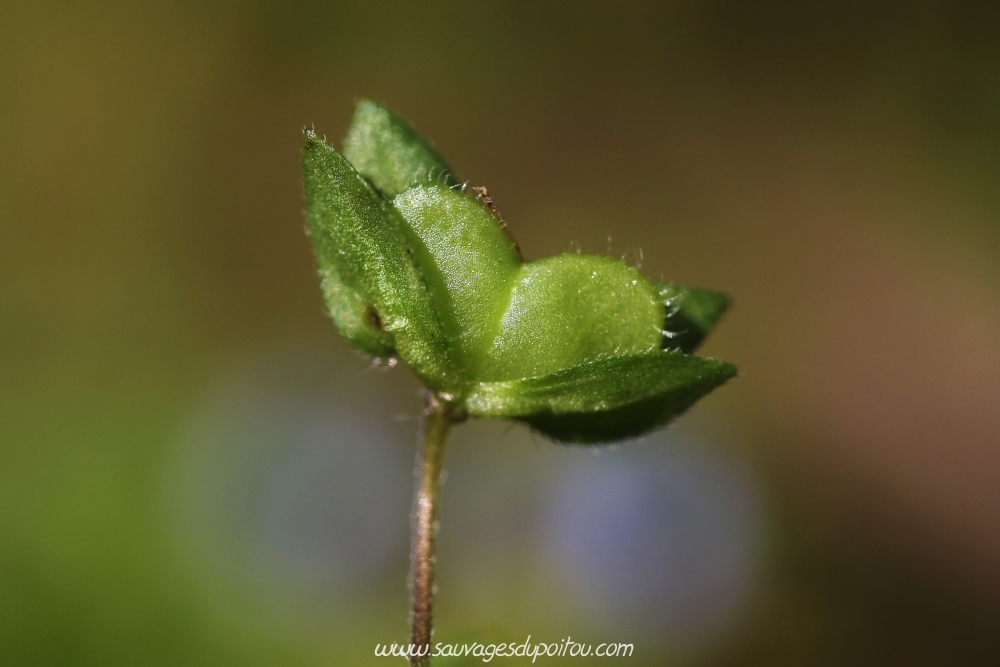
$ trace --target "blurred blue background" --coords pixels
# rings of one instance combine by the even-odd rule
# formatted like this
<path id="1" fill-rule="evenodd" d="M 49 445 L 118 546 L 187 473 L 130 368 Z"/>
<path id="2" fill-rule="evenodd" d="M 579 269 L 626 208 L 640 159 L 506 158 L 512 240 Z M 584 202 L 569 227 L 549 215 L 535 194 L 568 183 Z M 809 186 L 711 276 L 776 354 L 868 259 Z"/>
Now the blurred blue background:
<path id="1" fill-rule="evenodd" d="M 304 226 L 299 151 L 305 124 L 334 139 L 344 135 L 357 97 L 373 96 L 432 138 L 465 180 L 487 186 L 529 259 L 574 249 L 624 256 L 651 276 L 730 292 L 735 303 L 704 352 L 738 363 L 742 374 L 669 429 L 637 442 L 597 449 L 556 446 L 510 423 L 472 422 L 455 430 L 442 509 L 437 638 L 443 641 L 618 641 L 635 643 L 634 665 L 994 665 L 1000 659 L 1000 172 L 1000 12 L 991 3 L 618 2 L 320 3 L 292 2 L 5 3 L 0 9 L 0 665 L 362 665 L 395 662 L 373 657 L 374 645 L 406 638 L 408 518 L 420 397 L 407 369 L 380 370 L 347 348 L 325 315 Z"/>

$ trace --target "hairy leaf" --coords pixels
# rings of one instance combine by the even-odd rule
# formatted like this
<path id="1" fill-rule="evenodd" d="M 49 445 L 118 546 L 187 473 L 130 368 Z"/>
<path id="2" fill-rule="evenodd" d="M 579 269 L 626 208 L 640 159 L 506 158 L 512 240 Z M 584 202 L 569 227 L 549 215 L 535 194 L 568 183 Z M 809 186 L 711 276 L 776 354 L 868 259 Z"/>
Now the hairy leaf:
<path id="1" fill-rule="evenodd" d="M 553 372 L 543 376 L 503 382 L 481 383 L 466 397 L 466 409 L 471 416 L 511 418 L 519 419 L 556 440 L 580 443 L 606 442 L 636 436 L 669 422 L 710 391 L 735 375 L 735 367 L 725 362 L 686 354 L 678 351 L 655 349 L 635 354 L 609 357 Z"/>
<path id="2" fill-rule="evenodd" d="M 664 300 L 666 308 L 663 328 L 664 332 L 663 348 L 668 349 L 676 349 L 690 353 L 697 349 L 715 324 L 729 307 L 730 299 L 726 294 L 708 290 L 692 288 L 667 283 L 658 285 L 660 295 Z"/>
<path id="3" fill-rule="evenodd" d="M 323 290 L 334 320 L 348 338 L 370 353 L 381 354 L 396 350 L 423 380 L 435 388 L 446 386 L 454 376 L 448 343 L 441 324 L 434 312 L 427 288 L 399 231 L 402 222 L 397 211 L 375 191 L 330 144 L 311 131 L 306 131 L 303 158 L 308 222 L 323 281 Z"/>
<path id="4" fill-rule="evenodd" d="M 451 185 L 455 181 L 445 160 L 430 144 L 403 121 L 381 106 L 370 100 L 362 100 L 358 105 L 349 131 L 344 143 L 344 153 L 356 170 L 374 184 L 382 193 L 391 198 L 417 183 L 431 181 Z"/>

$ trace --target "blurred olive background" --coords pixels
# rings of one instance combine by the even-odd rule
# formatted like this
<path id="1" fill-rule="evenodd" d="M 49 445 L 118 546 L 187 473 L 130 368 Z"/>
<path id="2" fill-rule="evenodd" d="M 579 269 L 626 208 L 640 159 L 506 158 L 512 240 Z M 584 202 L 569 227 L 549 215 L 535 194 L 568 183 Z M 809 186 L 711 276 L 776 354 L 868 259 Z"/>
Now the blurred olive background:
<path id="1" fill-rule="evenodd" d="M 312 125 L 338 143 L 360 96 L 382 101 L 435 141 L 464 180 L 487 186 L 529 258 L 573 250 L 622 256 L 653 277 L 729 291 L 736 303 L 704 351 L 739 364 L 742 374 L 670 429 L 637 443 L 597 450 L 558 447 L 509 424 L 475 423 L 459 427 L 447 463 L 438 599 L 439 641 L 634 641 L 633 665 L 1000 665 L 1000 12 L 994 3 L 613 2 L 290 2 L 5 2 L 0 8 L 0 663 L 7 665 L 356 665 L 401 663 L 372 655 L 375 644 L 405 639 L 407 528 L 419 387 L 404 368 L 382 372 L 348 349 L 325 316 L 304 225 L 299 156 L 302 127 Z"/>

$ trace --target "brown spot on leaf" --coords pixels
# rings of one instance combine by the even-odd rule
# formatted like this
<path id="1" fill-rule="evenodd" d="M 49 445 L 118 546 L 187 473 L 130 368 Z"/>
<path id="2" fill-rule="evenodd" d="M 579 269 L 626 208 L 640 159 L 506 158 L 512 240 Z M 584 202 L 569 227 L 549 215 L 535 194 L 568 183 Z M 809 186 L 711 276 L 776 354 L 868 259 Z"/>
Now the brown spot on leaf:
<path id="1" fill-rule="evenodd" d="M 374 308 L 368 308 L 366 311 L 366 316 L 368 320 L 372 326 L 379 330 L 383 330 L 383 323 L 381 318 L 377 312 Z"/>

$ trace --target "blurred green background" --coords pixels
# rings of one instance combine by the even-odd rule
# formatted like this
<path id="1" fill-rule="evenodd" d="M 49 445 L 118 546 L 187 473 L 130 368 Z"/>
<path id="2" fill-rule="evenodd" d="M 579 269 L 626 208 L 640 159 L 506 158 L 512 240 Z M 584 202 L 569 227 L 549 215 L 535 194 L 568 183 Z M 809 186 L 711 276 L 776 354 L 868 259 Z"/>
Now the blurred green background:
<path id="1" fill-rule="evenodd" d="M 432 138 L 464 179 L 487 186 L 529 259 L 574 249 L 623 256 L 653 277 L 730 291 L 736 304 L 704 351 L 739 364 L 742 374 L 663 434 L 600 452 L 557 447 L 507 424 L 464 424 L 453 441 L 443 503 L 438 640 L 635 642 L 634 665 L 1000 665 L 1000 28 L 996 3 L 615 2 L 353 3 L 278 2 L 4 2 L 0 8 L 0 665 L 363 665 L 401 662 L 373 656 L 374 645 L 406 638 L 406 549 L 418 385 L 404 368 L 381 373 L 347 348 L 325 316 L 304 226 L 299 154 L 303 125 L 340 140 L 358 97 L 373 96 Z"/>

